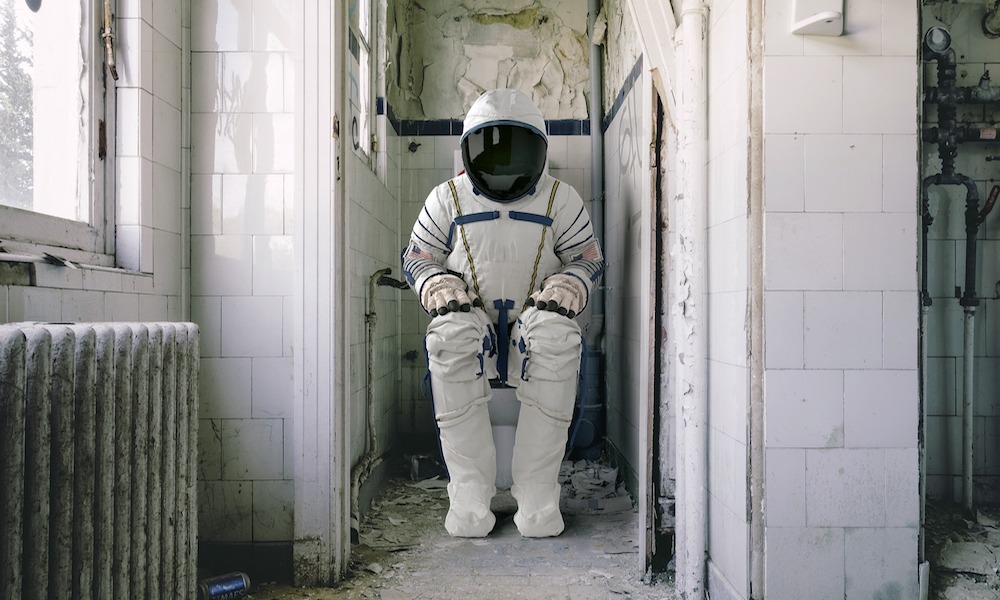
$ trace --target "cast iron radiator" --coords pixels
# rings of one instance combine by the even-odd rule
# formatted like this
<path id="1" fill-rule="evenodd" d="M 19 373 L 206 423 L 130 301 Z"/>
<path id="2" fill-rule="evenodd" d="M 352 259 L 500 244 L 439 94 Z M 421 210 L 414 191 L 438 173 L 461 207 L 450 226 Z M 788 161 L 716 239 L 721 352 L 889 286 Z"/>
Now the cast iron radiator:
<path id="1" fill-rule="evenodd" d="M 195 323 L 67 324 L 21 323 L 0 326 L 0 599 L 68 598 L 79 599 L 140 598 L 174 599 L 195 596 L 197 527 L 196 487 L 199 332 Z"/>

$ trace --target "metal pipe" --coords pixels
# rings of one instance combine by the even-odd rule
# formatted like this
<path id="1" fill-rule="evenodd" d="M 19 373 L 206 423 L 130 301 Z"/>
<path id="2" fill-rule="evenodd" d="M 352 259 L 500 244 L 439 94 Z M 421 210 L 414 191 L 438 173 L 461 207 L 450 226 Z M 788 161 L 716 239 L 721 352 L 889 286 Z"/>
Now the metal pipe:
<path id="1" fill-rule="evenodd" d="M 976 291 L 977 233 L 981 222 L 980 216 L 978 188 L 972 179 L 962 176 L 960 181 L 967 188 L 966 201 L 966 260 L 965 285 L 960 302 L 964 309 L 963 400 L 963 462 L 962 466 L 963 488 L 963 505 L 967 513 L 971 513 L 973 504 L 973 433 L 974 411 L 974 324 L 976 308 L 979 303 Z"/>
<path id="2" fill-rule="evenodd" d="M 603 102 L 602 47 L 593 42 L 594 27 L 601 5 L 601 0 L 588 0 L 588 30 L 591 39 L 590 50 L 590 117 L 591 167 L 591 220 L 595 235 L 603 244 L 605 219 L 604 176 Z M 598 286 L 594 291 L 592 302 L 591 323 L 594 333 L 592 338 L 587 340 L 590 348 L 600 349 L 594 342 L 603 337 L 605 296 L 603 286 Z"/>
<path id="3" fill-rule="evenodd" d="M 1000 0 L 997 0 L 993 9 L 987 12 L 984 16 L 982 22 L 982 29 L 987 38 L 996 38 L 1000 37 Z"/>
<path id="4" fill-rule="evenodd" d="M 963 443 L 962 466 L 962 497 L 964 509 L 971 513 L 973 500 L 974 344 L 974 319 L 979 300 L 976 293 L 977 231 L 989 209 L 980 210 L 978 189 L 973 179 L 955 172 L 955 161 L 958 143 L 983 138 L 983 129 L 960 127 L 956 119 L 956 105 L 964 97 L 973 98 L 973 90 L 956 87 L 956 60 L 949 33 L 944 28 L 934 27 L 928 30 L 924 38 L 923 51 L 924 60 L 937 60 L 938 74 L 938 88 L 928 88 L 925 97 L 938 104 L 939 127 L 924 131 L 924 142 L 937 143 L 942 163 L 942 173 L 924 178 L 922 186 L 922 212 L 924 223 L 922 250 L 921 296 L 925 312 L 931 302 L 927 288 L 927 229 L 930 225 L 928 188 L 932 185 L 963 185 L 966 189 L 966 232 L 964 289 L 960 292 L 959 303 L 964 309 L 963 389 L 962 436 Z M 981 80 L 976 93 L 990 94 L 988 71 Z M 996 137 L 995 129 L 988 136 Z"/>
<path id="5" fill-rule="evenodd" d="M 963 448 L 962 475 L 962 492 L 963 506 L 971 512 L 973 501 L 972 495 L 973 481 L 973 426 L 974 404 L 973 388 L 974 380 L 974 321 L 976 309 L 980 301 L 976 293 L 977 233 L 981 223 L 978 188 L 972 178 L 959 174 L 940 174 L 926 177 L 922 183 L 925 218 L 925 227 L 922 243 L 923 255 L 922 259 L 921 292 L 924 307 L 930 306 L 930 297 L 927 289 L 926 230 L 929 225 L 928 188 L 932 185 L 963 185 L 966 189 L 966 233 L 964 289 L 960 291 L 959 304 L 964 307 L 963 394 L 962 430 Z"/>
<path id="6" fill-rule="evenodd" d="M 924 143 L 945 144 L 955 146 L 960 143 L 973 142 L 996 142 L 999 136 L 1000 126 L 994 126 L 985 127 L 952 126 L 946 129 L 937 127 L 926 128 L 922 132 L 921 138 Z"/>
<path id="7" fill-rule="evenodd" d="M 964 185 L 966 189 L 966 245 L 965 286 L 959 303 L 964 307 L 975 307 L 980 303 L 976 293 L 977 234 L 980 223 L 979 192 L 974 180 L 966 176 L 957 175 L 951 183 Z"/>
<path id="8" fill-rule="evenodd" d="M 974 364 L 974 332 L 975 306 L 966 306 L 964 313 L 963 397 L 962 428 L 963 452 L 962 457 L 962 491 L 963 507 L 967 513 L 972 514 L 973 498 L 973 430 L 974 402 L 973 390 Z"/>
<path id="9" fill-rule="evenodd" d="M 676 291 L 679 304 L 675 313 L 677 319 L 676 396 L 678 400 L 678 455 L 682 460 L 678 473 L 678 501 L 680 512 L 678 519 L 677 588 L 683 600 L 700 600 L 705 597 L 707 533 L 707 339 L 705 293 L 706 289 L 708 156 L 707 123 L 707 34 L 708 4 L 703 0 L 685 0 L 682 6 L 678 37 L 681 96 L 678 156 L 680 163 L 681 183 L 676 205 L 679 249 L 676 253 L 679 287 Z"/>
<path id="10" fill-rule="evenodd" d="M 924 89 L 924 101 L 937 103 L 942 102 L 948 102 L 956 104 L 982 104 L 1000 101 L 1000 86 L 981 86 L 965 86 L 948 89 L 936 87 L 929 87 Z"/>
<path id="11" fill-rule="evenodd" d="M 929 381 L 928 370 L 928 362 L 927 326 L 930 307 L 929 297 L 928 302 L 921 305 L 921 313 L 919 346 L 921 366 L 920 381 L 920 418 L 918 430 L 919 480 L 919 517 L 920 528 L 918 532 L 919 541 L 918 546 L 919 562 L 925 561 L 926 539 L 925 525 L 926 521 L 927 455 L 926 429 L 928 416 L 926 396 Z"/>
<path id="12" fill-rule="evenodd" d="M 377 314 L 375 310 L 375 298 L 377 282 L 391 273 L 391 269 L 385 268 L 373 273 L 370 277 L 369 282 L 367 311 L 364 316 L 366 324 L 366 397 L 367 447 L 365 452 L 351 470 L 351 508 L 352 528 L 360 531 L 360 486 L 372 471 L 381 461 L 378 451 L 377 431 L 375 420 L 373 384 L 374 358 L 374 330 L 377 319 Z"/>
<path id="13" fill-rule="evenodd" d="M 377 318 L 375 303 L 377 286 L 389 286 L 398 289 L 408 289 L 408 284 L 390 277 L 391 268 L 383 268 L 370 275 L 367 310 L 365 314 L 367 351 L 366 364 L 366 406 L 367 428 L 367 449 L 351 470 L 351 504 L 352 526 L 360 526 L 360 488 L 374 470 L 382 461 L 382 454 L 379 452 L 374 402 L 374 335 Z"/>
<path id="14" fill-rule="evenodd" d="M 920 296 L 922 306 L 928 307 L 933 303 L 928 289 L 928 241 L 929 229 L 933 222 L 933 217 L 930 212 L 929 187 L 933 185 L 939 176 L 930 176 L 923 179 L 921 186 L 921 222 L 922 226 L 921 245 L 921 285 Z"/>
<path id="15" fill-rule="evenodd" d="M 605 241 L 605 223 L 604 164 L 602 47 L 594 41 L 594 28 L 601 6 L 601 0 L 588 0 L 588 31 L 590 35 L 590 116 L 591 168 L 591 221 L 595 236 L 603 245 Z M 606 302 L 605 287 L 603 282 L 595 288 L 592 297 L 589 324 L 585 331 L 588 371 L 584 385 L 581 406 L 603 406 L 602 397 L 604 390 L 604 342 L 606 315 Z M 604 424 L 598 422 L 595 426 L 599 436 Z"/>

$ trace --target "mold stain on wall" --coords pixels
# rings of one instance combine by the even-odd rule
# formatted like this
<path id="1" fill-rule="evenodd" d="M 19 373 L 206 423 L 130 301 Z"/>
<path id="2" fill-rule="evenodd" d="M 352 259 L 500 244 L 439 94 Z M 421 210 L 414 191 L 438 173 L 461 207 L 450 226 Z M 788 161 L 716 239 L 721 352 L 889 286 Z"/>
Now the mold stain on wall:
<path id="1" fill-rule="evenodd" d="M 499 0 L 467 0 L 459 4 L 443 0 L 392 0 L 387 9 L 387 34 L 388 62 L 385 66 L 388 101 L 397 117 L 411 119 L 461 118 L 475 99 L 486 89 L 509 87 L 529 91 L 547 119 L 585 119 L 588 115 L 586 91 L 589 77 L 586 3 L 567 0 L 539 0 L 506 2 Z"/>

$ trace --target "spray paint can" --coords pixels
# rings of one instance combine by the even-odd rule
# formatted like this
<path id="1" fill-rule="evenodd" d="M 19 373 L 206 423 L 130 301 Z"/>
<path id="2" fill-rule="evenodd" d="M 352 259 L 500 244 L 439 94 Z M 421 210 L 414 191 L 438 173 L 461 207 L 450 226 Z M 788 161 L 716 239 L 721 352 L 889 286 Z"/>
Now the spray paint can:
<path id="1" fill-rule="evenodd" d="M 198 600 L 237 600 L 247 597 L 250 590 L 250 581 L 248 576 L 240 571 L 207 578 L 200 581 L 198 585 Z"/>

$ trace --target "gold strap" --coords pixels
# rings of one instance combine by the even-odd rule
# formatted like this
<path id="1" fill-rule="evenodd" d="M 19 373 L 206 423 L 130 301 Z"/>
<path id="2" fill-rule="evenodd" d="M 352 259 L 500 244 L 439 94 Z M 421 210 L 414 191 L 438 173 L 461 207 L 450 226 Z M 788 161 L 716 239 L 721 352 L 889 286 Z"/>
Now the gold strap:
<path id="1" fill-rule="evenodd" d="M 473 281 L 473 286 L 477 296 L 482 299 L 470 247 L 464 229 L 464 225 L 459 224 L 458 226 L 467 255 L 471 274 Z M 453 180 L 449 180 L 448 183 L 452 193 L 455 206 L 458 216 L 461 217 L 462 213 L 456 188 Z"/>
<path id="2" fill-rule="evenodd" d="M 538 247 L 531 280 L 525 301 L 530 297 L 534 290 L 539 265 L 544 245 L 547 226 L 543 224 L 541 238 Z M 547 208 L 546 217 L 551 218 L 551 212 L 557 190 L 559 184 L 559 180 L 554 180 L 553 186 L 550 195 Z"/>

